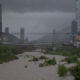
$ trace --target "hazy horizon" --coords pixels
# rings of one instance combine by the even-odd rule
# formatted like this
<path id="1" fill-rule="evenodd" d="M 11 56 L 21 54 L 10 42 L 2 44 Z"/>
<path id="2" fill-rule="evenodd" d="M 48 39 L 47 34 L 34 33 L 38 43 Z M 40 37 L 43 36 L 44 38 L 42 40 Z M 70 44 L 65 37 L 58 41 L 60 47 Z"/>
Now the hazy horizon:
<path id="1" fill-rule="evenodd" d="M 75 12 L 74 8 L 75 10 L 75 6 L 74 1 L 76 0 L 59 0 L 61 1 L 57 0 L 33 0 L 35 1 L 31 0 L 10 0 L 4 1 L 6 0 L 0 0 L 1 5 L 2 3 L 3 15 L 2 17 L 3 21 L 3 32 L 5 27 L 9 27 L 10 29 L 11 34 L 13 32 L 19 32 L 21 27 L 24 27 L 25 29 L 25 37 L 27 37 L 27 36 L 31 38 L 29 39 L 33 39 L 32 37 L 28 36 L 27 32 L 28 33 L 33 32 L 52 32 L 53 29 L 56 29 L 58 31 L 65 27 L 71 26 L 72 19 L 73 21 L 75 18 L 75 13 L 73 12 Z"/>

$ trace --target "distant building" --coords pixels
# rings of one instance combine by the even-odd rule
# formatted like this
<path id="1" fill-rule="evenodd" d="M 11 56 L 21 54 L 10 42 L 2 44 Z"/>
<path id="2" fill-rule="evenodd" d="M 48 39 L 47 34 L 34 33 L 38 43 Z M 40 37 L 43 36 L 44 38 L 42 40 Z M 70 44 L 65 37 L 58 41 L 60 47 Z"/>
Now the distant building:
<path id="1" fill-rule="evenodd" d="M 74 45 L 74 41 L 75 37 L 78 33 L 77 21 L 72 21 L 71 31 L 72 35 L 72 42 Z"/>
<path id="2" fill-rule="evenodd" d="M 24 29 L 22 27 L 21 31 L 21 40 L 20 39 L 19 39 L 15 36 L 9 33 L 9 28 L 7 27 L 5 28 L 5 32 L 2 32 L 2 5 L 0 3 L 0 44 L 17 44 L 21 42 L 19 41 L 24 40 Z"/>
<path id="3" fill-rule="evenodd" d="M 75 0 L 76 2 L 75 13 L 76 11 L 76 18 L 78 29 L 80 26 L 80 0 Z"/>
<path id="4" fill-rule="evenodd" d="M 2 37 L 2 5 L 0 3 L 0 43 L 1 45 Z"/>
<path id="5" fill-rule="evenodd" d="M 77 35 L 76 37 L 75 35 L 74 46 L 79 47 L 80 47 L 80 35 Z"/>
<path id="6" fill-rule="evenodd" d="M 9 28 L 7 26 L 5 29 L 5 33 L 8 34 L 9 34 Z"/>
<path id="7" fill-rule="evenodd" d="M 72 25 L 71 29 L 72 35 L 77 35 L 78 31 L 77 25 L 77 21 L 72 21 Z"/>
<path id="8" fill-rule="evenodd" d="M 20 40 L 15 36 L 11 34 L 7 34 L 4 32 L 2 32 L 2 44 L 18 44 Z"/>
<path id="9" fill-rule="evenodd" d="M 2 5 L 0 3 L 0 35 L 2 32 Z"/>
<path id="10" fill-rule="evenodd" d="M 21 28 L 20 31 L 20 39 L 23 44 L 24 42 L 24 28 Z"/>
<path id="11" fill-rule="evenodd" d="M 80 27 L 80 0 L 75 0 L 76 3 L 75 3 L 75 14 L 76 14 L 76 19 L 75 20 L 77 21 L 72 23 L 74 27 L 74 29 L 72 30 L 72 33 L 73 33 L 73 41 L 74 41 L 74 43 L 73 42 L 74 46 L 80 47 L 80 34 L 75 35 L 76 33 L 80 33 L 80 31 L 78 31 L 78 29 Z M 77 27 L 76 27 L 77 26 Z M 75 36 L 74 35 L 75 35 Z"/>

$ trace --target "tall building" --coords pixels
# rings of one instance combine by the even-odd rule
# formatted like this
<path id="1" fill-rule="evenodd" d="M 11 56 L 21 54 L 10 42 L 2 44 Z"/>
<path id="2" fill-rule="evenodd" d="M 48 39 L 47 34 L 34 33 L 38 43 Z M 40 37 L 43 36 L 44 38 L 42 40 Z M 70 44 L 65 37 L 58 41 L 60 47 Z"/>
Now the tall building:
<path id="1" fill-rule="evenodd" d="M 77 21 L 72 21 L 72 25 L 71 29 L 72 35 L 77 35 L 78 31 L 77 25 Z"/>
<path id="2" fill-rule="evenodd" d="M 5 33 L 8 34 L 9 34 L 9 28 L 7 26 L 5 29 Z"/>
<path id="3" fill-rule="evenodd" d="M 77 35 L 78 31 L 78 26 L 77 21 L 72 21 L 71 31 L 72 35 L 72 41 L 74 44 L 75 36 Z"/>
<path id="4" fill-rule="evenodd" d="M 2 5 L 0 3 L 0 44 L 2 44 Z"/>
<path id="5" fill-rule="evenodd" d="M 2 5 L 0 3 L 0 36 L 2 33 Z"/>
<path id="6" fill-rule="evenodd" d="M 20 39 L 23 43 L 24 41 L 24 28 L 21 28 L 20 31 Z"/>
<path id="7" fill-rule="evenodd" d="M 76 19 L 78 28 L 80 28 L 80 0 L 75 0 L 76 4 L 75 10 L 76 14 Z"/>

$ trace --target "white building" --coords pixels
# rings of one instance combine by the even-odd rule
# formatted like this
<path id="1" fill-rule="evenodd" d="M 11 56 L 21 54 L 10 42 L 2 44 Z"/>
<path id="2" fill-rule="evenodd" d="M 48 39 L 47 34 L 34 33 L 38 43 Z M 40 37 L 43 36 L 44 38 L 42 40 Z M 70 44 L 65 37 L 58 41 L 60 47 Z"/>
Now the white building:
<path id="1" fill-rule="evenodd" d="M 75 37 L 74 46 L 79 47 L 80 47 L 80 35 L 78 35 Z"/>

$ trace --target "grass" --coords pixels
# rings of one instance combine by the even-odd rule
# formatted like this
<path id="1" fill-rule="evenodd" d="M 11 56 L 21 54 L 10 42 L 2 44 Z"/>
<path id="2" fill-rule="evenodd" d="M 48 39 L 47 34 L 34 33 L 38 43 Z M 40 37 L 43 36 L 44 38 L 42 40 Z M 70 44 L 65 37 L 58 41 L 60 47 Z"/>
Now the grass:
<path id="1" fill-rule="evenodd" d="M 45 63 L 41 63 L 40 62 L 39 67 L 43 67 L 48 66 L 48 64 L 44 62 Z"/>
<path id="2" fill-rule="evenodd" d="M 30 62 L 34 61 L 35 62 L 39 61 L 39 58 L 38 57 L 34 57 L 30 60 L 28 61 Z"/>
<path id="3" fill-rule="evenodd" d="M 1 64 L 5 62 L 8 62 L 12 60 L 18 59 L 18 57 L 14 54 L 12 52 L 8 52 L 6 53 L 0 53 L 0 62 Z"/>
<path id="4" fill-rule="evenodd" d="M 70 68 L 71 75 L 72 74 L 75 78 L 75 80 L 80 80 L 80 63 L 77 64 L 77 65 Z"/>
<path id="5" fill-rule="evenodd" d="M 53 59 L 47 59 L 43 62 L 45 63 L 41 63 L 40 62 L 39 67 L 43 67 L 52 65 L 56 65 L 56 61 L 55 58 L 51 58 Z"/>
<path id="6" fill-rule="evenodd" d="M 0 64 L 5 63 L 3 62 L 8 62 L 14 60 L 19 58 L 15 55 L 20 54 L 21 54 L 24 50 L 21 48 L 17 46 L 5 45 L 0 45 Z"/>
<path id="7" fill-rule="evenodd" d="M 63 65 L 59 65 L 58 68 L 58 73 L 60 77 L 65 77 L 67 75 L 68 71 L 66 67 L 62 64 Z"/>
<path id="8" fill-rule="evenodd" d="M 35 62 L 42 60 L 44 60 L 44 62 L 39 64 L 39 67 L 42 67 L 52 65 L 56 65 L 56 60 L 54 56 L 52 59 L 47 58 L 49 57 L 43 56 L 39 56 L 41 57 L 34 57 L 30 60 L 28 61 L 30 62 L 34 61 Z"/>
<path id="9" fill-rule="evenodd" d="M 80 58 L 80 48 L 69 46 L 65 46 L 63 47 L 59 47 L 55 49 L 57 50 L 53 50 L 47 49 L 42 53 L 46 54 L 57 55 L 65 56 L 66 58 L 63 60 L 61 61 L 66 61 L 68 63 L 75 63 L 79 62 L 78 58 Z M 69 70 L 71 73 L 75 78 L 75 80 L 80 80 L 80 63 L 77 64 L 77 65 L 70 68 Z M 63 65 L 59 65 L 58 69 L 58 73 L 60 77 L 62 77 L 66 76 L 68 71 L 66 67 Z M 41 67 L 45 65 L 41 64 L 40 64 Z"/>
<path id="10" fill-rule="evenodd" d="M 39 59 L 41 60 L 48 59 L 48 57 L 44 56 L 40 56 Z"/>
<path id="11" fill-rule="evenodd" d="M 60 47 L 56 48 L 56 50 L 45 49 L 44 55 L 45 54 L 49 54 L 56 55 L 69 56 L 74 56 L 72 55 L 77 56 L 80 58 L 80 48 L 78 48 L 70 46 L 69 47 L 65 46 L 64 47 Z"/>
<path id="12" fill-rule="evenodd" d="M 34 62 L 36 61 L 45 60 L 49 58 L 45 56 L 35 57 L 34 55 L 33 57 L 30 61 L 29 59 L 29 62 L 35 61 Z"/>
<path id="13" fill-rule="evenodd" d="M 78 62 L 78 57 L 76 56 L 69 56 L 71 57 L 67 57 L 63 60 L 61 61 L 65 61 L 70 64 L 70 63 L 74 63 Z"/>
<path id="14" fill-rule="evenodd" d="M 15 55 L 20 54 L 26 51 L 31 51 L 36 49 L 30 45 L 31 46 L 22 46 L 8 45 L 0 45 L 0 64 L 5 63 L 3 62 L 8 62 L 19 58 Z M 29 57 L 28 55 L 27 57 Z"/>
<path id="15" fill-rule="evenodd" d="M 16 47 L 12 46 L 2 46 L 4 45 L 0 46 L 0 62 L 1 64 L 5 62 L 8 62 L 12 60 L 18 59 L 19 58 L 15 55 L 20 53 L 18 51 L 20 50 Z"/>

